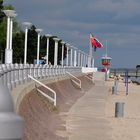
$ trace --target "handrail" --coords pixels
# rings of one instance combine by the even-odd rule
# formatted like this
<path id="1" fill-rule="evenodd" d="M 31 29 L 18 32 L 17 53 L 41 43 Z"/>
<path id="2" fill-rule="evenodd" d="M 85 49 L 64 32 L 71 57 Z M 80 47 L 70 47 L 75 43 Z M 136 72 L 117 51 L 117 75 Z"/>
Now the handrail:
<path id="1" fill-rule="evenodd" d="M 81 80 L 79 79 L 73 75 L 70 72 L 66 72 L 69 75 L 72 76 L 73 78 L 76 79 L 76 80 L 72 80 L 77 85 L 79 86 L 79 88 L 81 89 Z M 76 81 L 76 80 L 78 80 Z M 78 82 L 77 81 L 78 81 Z"/>
<path id="2" fill-rule="evenodd" d="M 43 96 L 54 102 L 54 106 L 56 106 L 56 92 L 52 89 L 39 81 L 31 76 L 32 75 L 28 75 L 29 79 L 30 78 L 34 81 L 42 86 L 53 93 L 54 94 L 54 98 L 53 98 L 46 94 L 42 91 L 39 89 L 37 89 Z"/>
<path id="3" fill-rule="evenodd" d="M 93 80 L 93 76 L 92 76 L 88 74 L 84 76 L 90 80 Z"/>

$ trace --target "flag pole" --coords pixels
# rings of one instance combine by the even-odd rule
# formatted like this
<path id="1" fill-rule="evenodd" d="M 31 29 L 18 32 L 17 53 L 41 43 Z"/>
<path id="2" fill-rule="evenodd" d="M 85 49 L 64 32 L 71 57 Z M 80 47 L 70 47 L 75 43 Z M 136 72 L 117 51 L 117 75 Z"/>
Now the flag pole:
<path id="1" fill-rule="evenodd" d="M 106 41 L 106 57 L 107 55 L 107 39 Z"/>
<path id="2" fill-rule="evenodd" d="M 94 62 L 92 49 L 92 45 L 90 39 L 92 35 L 90 33 L 89 42 L 89 54 L 88 63 L 88 67 L 94 67 Z"/>

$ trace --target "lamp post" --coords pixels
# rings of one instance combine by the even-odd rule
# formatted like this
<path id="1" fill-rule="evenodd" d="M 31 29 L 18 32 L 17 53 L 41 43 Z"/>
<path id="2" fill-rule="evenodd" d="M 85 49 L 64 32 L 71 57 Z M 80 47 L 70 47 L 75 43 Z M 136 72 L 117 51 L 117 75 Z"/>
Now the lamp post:
<path id="1" fill-rule="evenodd" d="M 70 52 L 71 53 L 70 58 L 70 66 L 73 66 L 73 46 L 69 46 L 71 47 Z"/>
<path id="2" fill-rule="evenodd" d="M 61 41 L 62 47 L 62 54 L 61 61 L 61 65 L 64 66 L 64 61 L 63 63 L 64 55 L 64 48 L 65 42 L 63 41 Z"/>
<path id="3" fill-rule="evenodd" d="M 39 64 L 39 56 L 40 44 L 40 33 L 44 30 L 40 29 L 35 29 L 35 31 L 36 31 L 38 35 L 37 48 L 37 64 Z"/>
<path id="4" fill-rule="evenodd" d="M 49 38 L 53 35 L 49 34 L 44 35 L 46 36 L 47 40 L 46 55 L 46 62 L 47 66 L 48 64 L 49 60 L 48 62 L 49 58 Z"/>
<path id="5" fill-rule="evenodd" d="M 31 26 L 32 24 L 29 22 L 23 22 L 23 24 L 25 27 L 25 37 L 24 50 L 24 64 L 26 64 L 27 60 L 27 40 L 28 30 Z"/>
<path id="6" fill-rule="evenodd" d="M 66 62 L 66 66 L 68 66 L 69 62 L 68 64 L 69 60 L 69 56 L 68 51 L 69 53 L 69 48 L 70 44 L 67 43 L 66 45 L 67 47 L 67 57 Z"/>
<path id="7" fill-rule="evenodd" d="M 14 10 L 3 10 L 3 11 L 7 17 L 7 38 L 6 42 L 5 57 L 5 63 L 8 64 L 12 63 L 12 37 L 13 23 L 13 18 L 16 17 L 17 14 L 16 14 Z"/>
<path id="8" fill-rule="evenodd" d="M 74 48 L 74 67 L 78 66 L 77 65 L 77 48 L 76 47 L 72 47 Z"/>
<path id="9" fill-rule="evenodd" d="M 78 50 L 78 65 L 80 68 L 80 52 L 82 51 Z"/>
<path id="10" fill-rule="evenodd" d="M 81 68 L 83 65 L 83 52 L 81 50 L 81 59 L 80 57 L 81 61 Z"/>
<path id="11" fill-rule="evenodd" d="M 55 38 L 54 39 L 55 43 L 54 56 L 54 66 L 57 66 L 58 57 L 57 59 L 58 55 L 58 41 L 61 39 Z"/>

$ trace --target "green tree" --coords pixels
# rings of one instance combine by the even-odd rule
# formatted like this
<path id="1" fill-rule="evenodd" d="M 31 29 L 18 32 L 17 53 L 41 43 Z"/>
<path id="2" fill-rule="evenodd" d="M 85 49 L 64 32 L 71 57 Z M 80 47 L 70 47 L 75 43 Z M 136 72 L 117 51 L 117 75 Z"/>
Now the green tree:
<path id="1" fill-rule="evenodd" d="M 24 55 L 24 34 L 22 31 L 18 33 L 17 32 L 13 39 L 13 63 L 23 63 Z"/>
<path id="2" fill-rule="evenodd" d="M 28 47 L 27 52 L 27 62 L 29 63 L 33 63 L 34 59 L 36 59 L 37 51 L 37 34 L 35 30 L 36 28 L 34 25 L 30 28 L 32 29 L 29 29 L 28 34 L 28 43 L 27 41 L 28 46 L 27 49 Z"/>
<path id="3" fill-rule="evenodd" d="M 2 12 L 3 6 L 3 0 L 0 0 L 0 24 L 2 22 L 4 15 L 3 10 Z"/>

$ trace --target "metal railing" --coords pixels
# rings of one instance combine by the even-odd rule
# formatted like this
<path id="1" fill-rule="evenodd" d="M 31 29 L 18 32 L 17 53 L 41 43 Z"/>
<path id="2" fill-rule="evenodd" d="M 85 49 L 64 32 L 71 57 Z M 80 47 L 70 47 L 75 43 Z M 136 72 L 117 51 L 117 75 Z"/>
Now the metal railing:
<path id="1" fill-rule="evenodd" d="M 128 76 L 133 77 L 140 77 L 140 68 L 133 69 L 123 68 L 118 68 L 114 69 L 116 68 L 112 69 L 114 68 L 110 69 L 110 73 L 114 75 L 118 75 L 125 76 L 125 72 L 128 71 Z"/>
<path id="2" fill-rule="evenodd" d="M 11 90 L 12 90 L 19 85 L 26 84 L 24 83 L 30 82 L 30 78 L 27 76 L 29 75 L 39 80 L 43 79 L 47 79 L 48 80 L 54 77 L 61 76 L 62 76 L 66 75 L 66 71 L 67 71 L 71 73 L 81 73 L 81 67 L 69 67 L 63 66 L 65 67 L 59 66 L 54 66 L 42 65 L 26 64 L 27 65 L 21 64 L 1 64 L 0 67 L 0 81 Z"/>
<path id="3" fill-rule="evenodd" d="M 50 100 L 54 103 L 54 106 L 56 106 L 56 92 L 52 89 L 39 81 L 31 76 L 29 75 L 27 76 L 37 83 L 43 87 L 48 90 L 52 93 L 53 93 L 54 97 L 53 95 L 53 99 L 52 97 L 48 95 L 40 89 L 38 87 L 37 90 L 38 92 L 42 94 L 40 95 L 42 95 Z"/>
<path id="4" fill-rule="evenodd" d="M 75 79 L 71 79 L 81 90 L 81 80 L 79 79 L 75 76 L 69 72 L 66 72 L 67 74 L 73 78 Z"/>
<path id="5" fill-rule="evenodd" d="M 90 80 L 93 81 L 93 73 L 88 73 L 90 74 L 86 74 L 85 77 Z"/>

